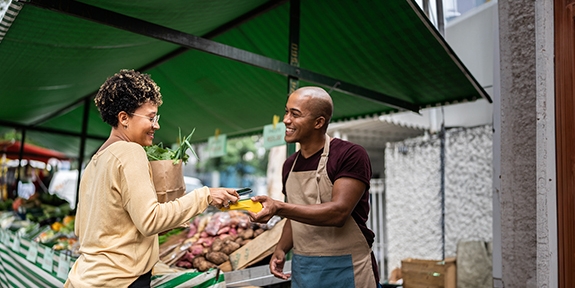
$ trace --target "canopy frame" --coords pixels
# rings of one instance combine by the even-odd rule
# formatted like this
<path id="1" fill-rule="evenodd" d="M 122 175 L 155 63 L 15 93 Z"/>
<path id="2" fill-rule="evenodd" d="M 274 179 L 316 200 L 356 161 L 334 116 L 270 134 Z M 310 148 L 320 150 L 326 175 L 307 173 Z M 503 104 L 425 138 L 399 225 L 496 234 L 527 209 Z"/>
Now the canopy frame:
<path id="1" fill-rule="evenodd" d="M 412 103 L 335 78 L 298 67 L 290 64 L 231 46 L 223 44 L 200 37 L 163 26 L 80 2 L 68 0 L 29 0 L 29 4 L 42 8 L 81 18 L 120 29 L 182 46 L 187 48 L 201 51 L 257 67 L 286 76 L 290 76 L 313 83 L 330 87 L 338 91 L 351 95 L 362 97 L 384 103 L 389 106 L 400 110 L 406 110 L 419 113 L 420 107 Z"/>

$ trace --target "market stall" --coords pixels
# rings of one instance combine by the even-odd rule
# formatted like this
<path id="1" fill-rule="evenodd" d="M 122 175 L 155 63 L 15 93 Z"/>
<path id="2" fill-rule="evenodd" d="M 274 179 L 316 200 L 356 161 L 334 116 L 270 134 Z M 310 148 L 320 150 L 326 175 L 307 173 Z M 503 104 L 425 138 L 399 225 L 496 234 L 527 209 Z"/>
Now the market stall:
<path id="1" fill-rule="evenodd" d="M 65 281 L 69 270 L 76 258 L 64 251 L 56 251 L 51 247 L 30 240 L 20 236 L 8 230 L 0 230 L 0 282 L 0 286 L 5 287 L 61 287 Z M 172 272 L 164 274 L 155 275 L 152 280 L 152 287 L 193 287 L 204 284 L 211 284 L 211 287 L 226 287 L 223 274 L 214 269 L 206 272 L 188 271 Z"/>
<path id="2" fill-rule="evenodd" d="M 22 143 L 19 141 L 0 141 L 0 154 L 5 154 L 8 159 L 19 159 L 20 153 L 22 151 L 23 159 L 40 161 L 46 163 L 47 163 L 52 159 L 62 159 L 60 160 L 70 159 L 65 154 L 58 151 L 52 150 L 28 143 L 25 143 L 22 148 Z"/>
<path id="3" fill-rule="evenodd" d="M 243 198 L 239 202 L 221 210 L 210 207 L 203 213 L 193 218 L 183 226 L 160 233 L 159 237 L 160 251 L 160 261 L 153 267 L 152 287 L 194 287 L 199 286 L 226 287 L 226 273 L 242 270 L 249 272 L 229 275 L 236 282 L 251 282 L 255 274 L 248 270 L 271 254 L 277 244 L 284 221 L 276 216 L 265 224 L 251 222 L 246 210 L 258 212 L 262 207 L 259 202 L 254 202 L 249 199 L 251 188 L 236 189 Z M 78 170 L 60 170 L 52 175 L 47 191 L 37 191 L 24 196 L 18 191 L 15 198 L 1 201 L 0 214 L 0 256 L 2 260 L 0 267 L 0 285 L 10 287 L 60 287 L 66 280 L 70 270 L 79 255 L 77 237 L 74 230 Z M 181 162 L 185 164 L 189 157 L 186 151 L 191 148 L 191 154 L 195 154 L 190 144 L 176 147 L 164 147 L 159 144 L 145 147 L 153 173 L 153 181 L 159 202 L 166 202 L 182 196 L 186 191 Z M 272 277 L 266 283 L 277 283 L 286 281 L 273 278 L 268 269 L 267 275 Z M 181 161 L 179 165 L 174 165 L 174 161 Z M 257 267 L 260 274 L 265 272 L 260 271 L 262 267 Z M 179 143 L 189 143 L 185 139 Z"/>
<path id="4" fill-rule="evenodd" d="M 194 287 L 198 286 L 223 287 L 230 285 L 244 285 L 258 283 L 275 284 L 287 281 L 275 278 L 271 275 L 267 266 L 253 266 L 273 252 L 285 220 L 275 218 L 267 224 L 250 223 L 246 214 L 238 211 L 212 211 L 195 217 L 184 227 L 174 229 L 160 236 L 160 260 L 153 269 L 152 287 Z M 28 220 L 22 220 L 12 211 L 0 211 L 0 287 L 61 287 L 66 280 L 69 271 L 77 257 L 75 237 L 72 232 L 74 223 L 73 217 L 69 216 L 62 221 L 57 221 L 49 225 L 44 225 Z"/>

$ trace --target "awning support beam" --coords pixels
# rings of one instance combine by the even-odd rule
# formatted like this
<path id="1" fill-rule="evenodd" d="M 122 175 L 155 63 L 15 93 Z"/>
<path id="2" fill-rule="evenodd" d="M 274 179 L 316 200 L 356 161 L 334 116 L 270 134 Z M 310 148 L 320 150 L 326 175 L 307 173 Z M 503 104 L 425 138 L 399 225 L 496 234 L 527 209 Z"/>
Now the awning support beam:
<path id="1" fill-rule="evenodd" d="M 202 37 L 210 39 L 222 34 L 229 30 L 262 14 L 281 5 L 289 0 L 272 0 L 261 5 L 241 16 L 209 32 Z M 76 108 L 82 104 L 85 98 L 92 99 L 97 92 L 95 91 L 60 109 L 30 124 L 30 126 L 36 126 L 41 124 L 48 120 L 64 114 Z M 179 47 L 179 48 L 137 69 L 139 71 L 146 71 L 158 66 L 163 63 L 180 55 L 190 50 L 190 48 L 184 47 Z"/>
<path id="2" fill-rule="evenodd" d="M 36 126 L 24 125 L 19 123 L 7 121 L 0 120 L 0 126 L 10 127 L 17 129 L 23 129 L 33 131 L 45 132 L 54 134 L 65 135 L 69 136 L 82 137 L 82 133 L 75 132 L 52 128 Z M 86 138 L 89 139 L 100 140 L 104 141 L 108 138 L 97 135 L 86 134 Z"/>
<path id="3" fill-rule="evenodd" d="M 348 94 L 384 103 L 389 106 L 400 110 L 407 110 L 419 113 L 420 106 L 409 102 L 337 79 L 297 67 L 284 62 L 273 59 L 257 54 L 179 31 L 121 14 L 76 1 L 64 0 L 30 0 L 26 3 L 39 7 L 77 17 L 135 33 L 215 55 L 268 70 L 286 76 L 290 76 L 316 84 L 331 87 L 335 85 L 335 90 Z"/>
<path id="4" fill-rule="evenodd" d="M 300 0 L 290 0 L 289 33 L 289 45 L 288 49 L 289 53 L 288 58 L 288 63 L 293 66 L 299 67 L 299 55 L 300 51 L 299 47 L 300 31 L 300 10 L 301 4 Z M 288 76 L 288 95 L 289 95 L 299 88 L 299 81 L 298 77 Z M 292 154 L 296 152 L 296 147 L 295 143 L 286 143 L 286 157 L 288 157 Z"/>
<path id="5" fill-rule="evenodd" d="M 91 100 L 85 97 L 84 106 L 81 136 L 80 149 L 78 157 L 78 172 L 80 176 L 82 171 L 83 167 L 85 152 L 87 134 L 89 119 L 90 108 Z M 80 181 L 81 177 L 79 177 L 78 176 L 76 184 L 76 194 L 74 206 L 76 210 L 79 197 Z"/>

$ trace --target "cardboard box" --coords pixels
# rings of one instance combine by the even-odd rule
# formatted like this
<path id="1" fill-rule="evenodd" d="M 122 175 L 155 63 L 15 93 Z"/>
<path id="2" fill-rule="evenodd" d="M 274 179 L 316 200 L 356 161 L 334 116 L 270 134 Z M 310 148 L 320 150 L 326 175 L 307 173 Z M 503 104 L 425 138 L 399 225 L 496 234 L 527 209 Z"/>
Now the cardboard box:
<path id="1" fill-rule="evenodd" d="M 402 261 L 401 272 L 403 279 L 403 288 L 456 288 L 456 271 L 455 258 L 447 258 L 444 260 L 426 260 L 409 258 Z"/>
<path id="2" fill-rule="evenodd" d="M 233 270 L 238 270 L 243 269 L 259 261 L 272 254 L 276 247 L 281 235 L 286 219 L 282 219 L 271 229 L 264 232 L 252 240 L 229 255 L 231 264 Z"/>

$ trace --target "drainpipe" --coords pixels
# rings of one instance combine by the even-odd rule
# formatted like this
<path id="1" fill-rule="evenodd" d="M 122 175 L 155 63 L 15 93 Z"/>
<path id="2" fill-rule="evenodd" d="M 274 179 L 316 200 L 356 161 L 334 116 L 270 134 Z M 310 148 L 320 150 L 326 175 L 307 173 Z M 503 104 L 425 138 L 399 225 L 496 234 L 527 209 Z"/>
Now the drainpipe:
<path id="1" fill-rule="evenodd" d="M 443 0 L 436 0 L 437 20 L 437 26 L 438 30 L 442 36 L 445 36 L 445 23 L 443 7 Z"/>
<path id="2" fill-rule="evenodd" d="M 445 118 L 443 108 L 442 108 L 442 118 L 441 129 L 439 134 L 440 140 L 440 187 L 441 209 L 441 224 L 442 234 L 441 232 L 442 238 L 442 259 L 445 259 L 445 242 L 446 244 L 445 235 L 445 160 L 446 158 L 445 153 L 446 139 Z"/>

